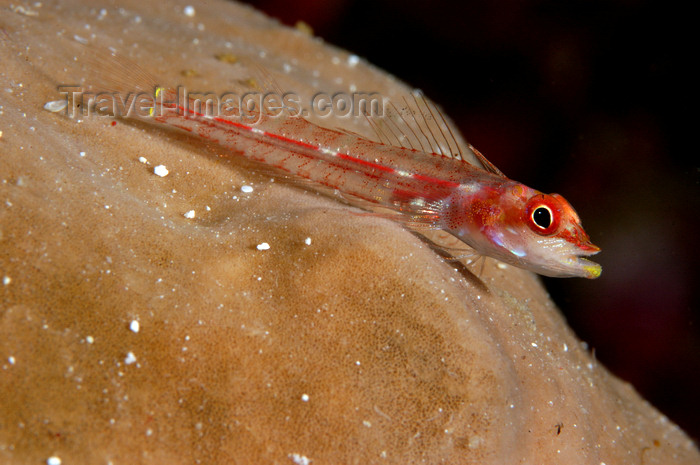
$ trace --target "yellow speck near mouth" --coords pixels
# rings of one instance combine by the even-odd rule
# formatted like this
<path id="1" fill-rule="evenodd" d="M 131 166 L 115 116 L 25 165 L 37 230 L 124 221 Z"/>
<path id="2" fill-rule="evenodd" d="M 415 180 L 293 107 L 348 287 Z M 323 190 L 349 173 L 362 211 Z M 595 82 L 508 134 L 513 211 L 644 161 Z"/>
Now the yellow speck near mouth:
<path id="1" fill-rule="evenodd" d="M 590 276 L 586 276 L 590 279 L 594 279 L 597 278 L 601 275 L 602 271 L 602 267 L 598 264 L 593 264 L 591 265 L 585 266 L 584 269 L 588 274 Z"/>

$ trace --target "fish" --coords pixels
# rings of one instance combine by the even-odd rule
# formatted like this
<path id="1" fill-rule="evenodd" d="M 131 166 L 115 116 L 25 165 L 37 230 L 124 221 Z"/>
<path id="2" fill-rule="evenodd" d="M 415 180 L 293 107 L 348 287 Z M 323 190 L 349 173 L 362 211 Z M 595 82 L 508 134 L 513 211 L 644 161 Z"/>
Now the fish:
<path id="1" fill-rule="evenodd" d="M 149 97 L 151 102 L 147 113 L 119 115 L 142 119 L 153 125 L 180 130 L 220 148 L 232 156 L 243 156 L 307 186 L 333 190 L 365 210 L 381 212 L 376 214 L 415 229 L 423 228 L 446 231 L 478 254 L 545 276 L 596 278 L 602 273 L 602 266 L 586 258 L 599 252 L 586 233 L 574 208 L 560 194 L 546 194 L 508 178 L 470 144 L 465 151 L 440 109 L 417 90 L 398 104 L 391 102 L 384 116 L 364 116 L 374 129 L 378 141 L 350 132 L 318 125 L 303 115 L 290 93 L 268 92 L 250 109 L 250 101 L 230 100 L 214 109 L 205 102 L 187 96 L 182 90 L 158 85 L 156 80 L 137 66 L 112 53 L 109 76 L 121 76 L 118 88 Z M 89 88 L 99 89 L 99 83 Z"/>

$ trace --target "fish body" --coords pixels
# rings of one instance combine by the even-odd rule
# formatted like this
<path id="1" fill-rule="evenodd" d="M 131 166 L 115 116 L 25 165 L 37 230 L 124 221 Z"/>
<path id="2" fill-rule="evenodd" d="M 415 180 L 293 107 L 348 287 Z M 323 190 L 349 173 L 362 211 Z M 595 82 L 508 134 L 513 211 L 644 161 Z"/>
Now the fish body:
<path id="1" fill-rule="evenodd" d="M 582 228 L 579 217 L 569 203 L 558 194 L 544 194 L 506 177 L 470 146 L 482 167 L 451 155 L 430 152 L 410 143 L 402 145 L 401 140 L 377 142 L 358 135 L 319 126 L 299 116 L 285 116 L 283 112 L 260 111 L 253 120 L 234 106 L 223 117 L 200 109 L 202 102 L 181 99 L 177 90 L 157 86 L 153 108 L 146 119 L 157 124 L 185 131 L 237 154 L 313 184 L 337 190 L 347 198 L 360 200 L 363 206 L 376 207 L 394 212 L 391 218 L 409 226 L 446 230 L 479 253 L 546 276 L 597 278 L 601 272 L 601 266 L 584 258 L 598 252 Z M 456 143 L 443 118 L 440 136 L 448 142 Z M 420 130 L 424 138 L 434 136 L 431 132 Z M 433 118 L 438 109 L 427 107 Z"/>

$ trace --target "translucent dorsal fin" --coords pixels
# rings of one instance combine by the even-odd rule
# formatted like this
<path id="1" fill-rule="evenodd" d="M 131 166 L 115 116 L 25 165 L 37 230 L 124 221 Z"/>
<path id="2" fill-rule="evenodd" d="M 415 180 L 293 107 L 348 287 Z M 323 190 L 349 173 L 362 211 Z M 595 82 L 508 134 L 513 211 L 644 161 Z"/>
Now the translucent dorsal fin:
<path id="1" fill-rule="evenodd" d="M 502 172 L 491 163 L 477 150 L 472 146 L 464 141 L 460 134 L 455 130 L 452 122 L 446 117 L 438 106 L 424 95 L 420 90 L 415 90 L 407 96 L 402 97 L 399 108 L 395 103 L 390 101 L 382 117 L 374 117 L 366 116 L 380 142 L 390 145 L 417 150 L 431 154 L 452 158 L 482 168 L 487 171 L 503 176 Z"/>
<path id="2" fill-rule="evenodd" d="M 247 56 L 236 56 L 223 54 L 215 57 L 220 61 L 234 65 L 247 78 L 235 80 L 230 83 L 228 91 L 241 96 L 248 95 L 260 94 L 264 96 L 264 101 L 260 102 L 263 106 L 262 110 L 267 113 L 274 115 L 279 115 L 279 111 L 285 109 L 283 97 L 285 93 L 280 86 L 273 74 L 272 70 L 260 63 L 254 58 Z"/>
<path id="3" fill-rule="evenodd" d="M 382 117 L 368 117 L 377 135 L 381 141 L 390 145 L 413 149 L 457 159 L 462 159 L 462 152 L 460 145 L 446 120 L 438 108 L 419 91 L 415 91 L 409 95 L 402 97 L 400 102 L 390 101 Z"/>
<path id="4" fill-rule="evenodd" d="M 275 93 L 277 95 L 282 95 L 284 93 L 275 79 L 271 71 L 260 63 L 249 57 L 244 56 L 237 59 L 239 64 L 243 66 L 251 75 L 249 82 L 245 83 L 248 87 L 258 91 Z"/>
<path id="5" fill-rule="evenodd" d="M 113 92 L 126 95 L 132 93 L 154 93 L 159 84 L 159 80 L 130 59 L 111 48 L 107 49 L 99 49 L 93 46 L 79 44 L 76 49 L 77 55 L 75 59 L 78 63 L 83 64 L 86 72 L 84 76 L 85 81 L 83 86 L 87 92 Z"/>
<path id="6" fill-rule="evenodd" d="M 383 116 L 375 116 L 362 112 L 382 144 L 412 149 L 465 162 L 500 176 L 504 176 L 502 172 L 491 163 L 477 150 L 465 141 L 439 107 L 424 95 L 422 91 L 417 89 L 400 98 L 399 108 L 393 101 L 389 101 Z M 271 70 L 249 57 L 235 57 L 235 64 L 240 65 L 249 71 L 251 78 L 246 82 L 238 82 L 238 86 L 263 92 L 270 92 L 274 95 L 284 95 Z M 345 128 L 335 127 L 329 128 L 352 136 L 365 137 Z"/>
<path id="7" fill-rule="evenodd" d="M 498 168 L 489 161 L 488 161 L 484 155 L 470 144 L 469 143 L 469 148 L 475 155 L 479 161 L 484 167 L 487 171 L 503 177 L 507 177 Z"/>

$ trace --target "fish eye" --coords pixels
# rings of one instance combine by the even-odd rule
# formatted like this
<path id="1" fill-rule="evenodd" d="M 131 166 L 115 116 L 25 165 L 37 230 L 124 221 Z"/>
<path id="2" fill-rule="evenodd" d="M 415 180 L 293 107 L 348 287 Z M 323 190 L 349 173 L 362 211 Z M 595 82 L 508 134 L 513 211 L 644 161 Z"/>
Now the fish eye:
<path id="1" fill-rule="evenodd" d="M 540 235 L 552 235 L 558 231 L 561 220 L 561 207 L 560 203 L 556 197 L 550 195 L 538 194 L 530 199 L 526 206 L 524 214 L 524 220 L 532 231 Z"/>
<path id="2" fill-rule="evenodd" d="M 545 230 L 551 226 L 552 222 L 552 212 L 547 206 L 541 205 L 534 209 L 531 215 L 531 218 L 535 225 Z"/>

